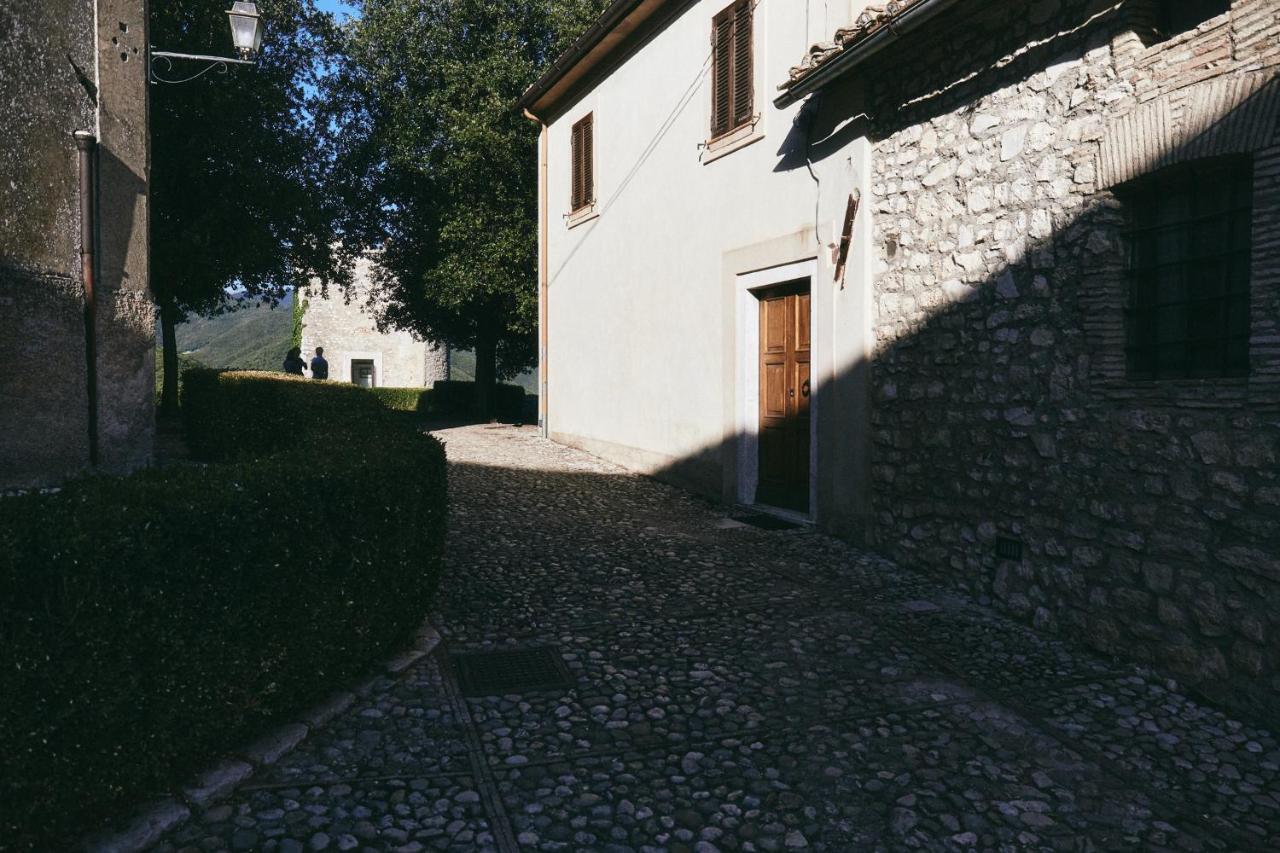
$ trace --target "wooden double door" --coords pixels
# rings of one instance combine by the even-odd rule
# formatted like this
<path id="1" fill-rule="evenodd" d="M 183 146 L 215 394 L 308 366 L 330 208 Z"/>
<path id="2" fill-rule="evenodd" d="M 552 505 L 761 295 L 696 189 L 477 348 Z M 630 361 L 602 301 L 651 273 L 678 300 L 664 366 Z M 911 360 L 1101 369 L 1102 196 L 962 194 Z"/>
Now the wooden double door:
<path id="1" fill-rule="evenodd" d="M 759 297 L 760 395 L 758 481 L 756 503 L 803 512 L 809 512 L 810 482 L 810 373 L 811 345 L 809 280 L 805 279 L 762 292 Z"/>

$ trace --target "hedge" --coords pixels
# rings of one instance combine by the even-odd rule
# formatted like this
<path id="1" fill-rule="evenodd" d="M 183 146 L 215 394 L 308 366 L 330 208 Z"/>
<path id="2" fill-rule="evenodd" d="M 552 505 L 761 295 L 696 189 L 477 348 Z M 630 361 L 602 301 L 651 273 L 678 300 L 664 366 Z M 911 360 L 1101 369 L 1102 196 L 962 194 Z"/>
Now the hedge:
<path id="1" fill-rule="evenodd" d="M 380 387 L 368 389 L 386 408 L 396 411 L 455 416 L 466 416 L 473 413 L 475 405 L 475 383 L 468 381 L 440 381 L 435 382 L 433 388 L 394 388 Z M 495 387 L 494 414 L 501 419 L 511 421 L 522 421 L 525 417 L 525 391 L 520 386 L 499 384 Z"/>
<path id="2" fill-rule="evenodd" d="M 224 751 L 240 745 L 359 673 L 406 639 L 426 611 L 438 578 L 446 512 L 445 465 L 440 443 L 414 431 L 359 388 L 273 375 L 194 370 L 184 376 L 192 447 L 201 458 L 235 460 L 147 471 L 127 478 L 86 478 L 51 494 L 31 494 L 0 500 L 0 742 L 6 755 L 0 790 L 2 846 L 39 850 L 62 849 L 192 775 Z"/>
<path id="3" fill-rule="evenodd" d="M 387 408 L 394 411 L 421 413 L 427 413 L 433 411 L 433 393 L 432 389 L 420 387 L 393 388 L 389 387 L 376 387 L 368 390 Z"/>
<path id="4" fill-rule="evenodd" d="M 436 381 L 434 385 L 433 404 L 436 411 L 451 414 L 469 414 L 475 410 L 475 382 L 447 381 Z M 495 416 L 502 420 L 517 421 L 522 419 L 525 391 L 518 385 L 500 384 L 495 387 L 493 406 Z"/>

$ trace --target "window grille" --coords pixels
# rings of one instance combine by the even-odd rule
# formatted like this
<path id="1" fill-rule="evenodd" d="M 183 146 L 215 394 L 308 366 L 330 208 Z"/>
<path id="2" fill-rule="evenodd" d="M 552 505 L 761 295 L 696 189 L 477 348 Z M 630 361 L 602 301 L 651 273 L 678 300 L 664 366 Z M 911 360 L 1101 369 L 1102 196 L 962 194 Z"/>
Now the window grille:
<path id="1" fill-rule="evenodd" d="M 1250 158 L 1225 158 L 1172 167 L 1134 182 L 1118 192 L 1129 213 L 1128 258 L 1130 288 L 1126 319 L 1127 372 L 1130 378 L 1155 380 L 1246 376 L 1248 372 L 1252 206 L 1252 163 Z"/>

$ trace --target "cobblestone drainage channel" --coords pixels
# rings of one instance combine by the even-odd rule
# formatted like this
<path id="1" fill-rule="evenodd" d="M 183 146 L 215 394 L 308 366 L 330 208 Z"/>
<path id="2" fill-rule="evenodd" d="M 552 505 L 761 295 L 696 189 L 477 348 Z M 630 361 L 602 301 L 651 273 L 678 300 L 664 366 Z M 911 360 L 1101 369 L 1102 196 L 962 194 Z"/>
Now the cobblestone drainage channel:
<path id="1" fill-rule="evenodd" d="M 518 649 L 450 653 L 449 661 L 464 697 L 497 696 L 547 690 L 567 689 L 575 683 L 562 661 L 559 650 L 552 645 Z"/>

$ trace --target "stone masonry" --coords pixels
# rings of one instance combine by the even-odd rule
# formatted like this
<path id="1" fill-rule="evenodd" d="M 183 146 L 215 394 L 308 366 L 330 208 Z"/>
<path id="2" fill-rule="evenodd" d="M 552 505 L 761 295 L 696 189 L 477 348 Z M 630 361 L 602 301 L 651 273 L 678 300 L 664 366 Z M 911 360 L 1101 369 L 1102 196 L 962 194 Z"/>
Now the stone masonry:
<path id="1" fill-rule="evenodd" d="M 99 470 L 123 472 L 150 462 L 154 433 L 154 317 L 148 282 L 148 203 L 149 137 L 147 132 L 146 3 L 141 0 L 51 0 L 39 3 L 4 4 L 0 12 L 0 101 L 8 111 L 0 139 L 0 383 L 0 488 L 55 484 L 90 467 L 88 380 L 81 260 L 77 148 L 72 133 L 85 130 L 97 134 L 96 318 Z"/>
<path id="2" fill-rule="evenodd" d="M 1039 0 L 1028 4 L 963 3 L 875 59 L 854 76 L 865 82 L 875 152 L 870 194 L 877 268 L 872 456 L 876 539 L 881 550 L 906 563 L 949 575 L 1041 629 L 1071 634 L 1102 650 L 1158 665 L 1210 697 L 1273 723 L 1280 719 L 1280 348 L 1280 147 L 1274 116 L 1280 60 L 1280 6 L 1271 0 L 1236 0 L 1230 13 L 1158 43 L 1148 28 L 1150 4 Z M 1121 167 L 1140 172 L 1168 163 L 1245 149 L 1254 155 L 1250 375 L 1244 379 L 1138 382 L 1124 376 L 1124 206 L 1107 183 Z M 1022 559 L 997 559 L 997 536 L 1021 542 Z M 1125 117 L 1160 115 L 1162 136 Z"/>
<path id="3" fill-rule="evenodd" d="M 353 380 L 351 363 L 354 359 L 375 362 L 375 384 L 380 387 L 423 387 L 449 378 L 449 351 L 446 346 L 419 340 L 412 333 L 401 331 L 379 331 L 375 319 L 378 309 L 375 290 L 371 280 L 374 270 L 369 258 L 358 261 L 353 289 L 345 295 L 335 290 L 326 296 L 314 284 L 303 296 L 306 301 L 303 335 L 303 354 L 308 364 L 317 346 L 323 347 L 329 364 L 331 380 L 348 382 Z"/>

